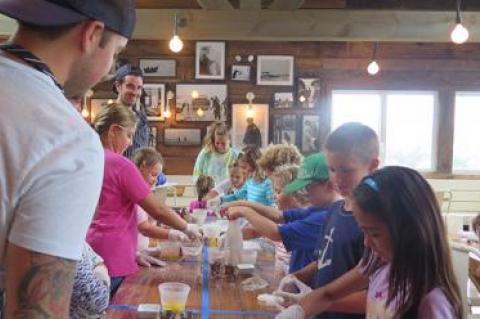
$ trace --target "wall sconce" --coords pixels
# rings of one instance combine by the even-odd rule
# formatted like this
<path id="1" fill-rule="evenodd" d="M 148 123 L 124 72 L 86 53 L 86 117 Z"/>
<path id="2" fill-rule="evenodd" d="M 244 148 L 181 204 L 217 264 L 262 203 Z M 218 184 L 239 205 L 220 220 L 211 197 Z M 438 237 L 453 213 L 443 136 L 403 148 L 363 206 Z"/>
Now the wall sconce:
<path id="1" fill-rule="evenodd" d="M 174 98 L 175 95 L 174 95 L 173 91 L 169 90 L 166 95 L 167 99 L 167 103 L 165 104 L 164 115 L 167 119 L 171 117 L 170 105 L 170 101 Z"/>
<path id="2" fill-rule="evenodd" d="M 453 43 L 460 44 L 464 43 L 468 40 L 469 36 L 469 32 L 462 24 L 462 20 L 460 12 L 461 0 L 457 0 L 456 3 L 457 4 L 456 11 L 456 17 L 455 22 L 456 26 L 454 28 L 451 33 L 451 39 Z"/>
<path id="3" fill-rule="evenodd" d="M 246 113 L 246 117 L 249 118 L 254 118 L 254 113 L 253 109 L 252 102 L 255 97 L 254 93 L 252 92 L 248 92 L 246 95 L 246 97 L 249 102 Z"/>
<path id="4" fill-rule="evenodd" d="M 173 36 L 169 42 L 169 47 L 172 52 L 176 53 L 180 52 L 183 48 L 183 42 L 180 38 L 177 33 L 178 29 L 178 27 L 184 27 L 186 24 L 186 18 L 180 18 L 176 12 L 175 16 L 174 21 L 174 32 Z"/>
<path id="5" fill-rule="evenodd" d="M 375 59 L 376 59 L 377 46 L 377 42 L 375 42 L 374 45 L 373 49 L 372 60 L 369 64 L 367 68 L 367 72 L 371 75 L 375 75 L 379 72 L 380 68 L 378 64 Z"/>

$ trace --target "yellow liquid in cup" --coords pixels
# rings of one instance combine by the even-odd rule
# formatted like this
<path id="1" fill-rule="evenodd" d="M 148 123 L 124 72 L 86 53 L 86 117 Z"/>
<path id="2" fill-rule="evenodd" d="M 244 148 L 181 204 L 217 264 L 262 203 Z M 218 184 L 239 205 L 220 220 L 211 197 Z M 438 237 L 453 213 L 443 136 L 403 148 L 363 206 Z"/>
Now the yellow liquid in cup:
<path id="1" fill-rule="evenodd" d="M 175 312 L 173 313 L 181 313 L 185 311 L 185 304 L 181 302 L 175 301 L 169 301 L 169 302 L 162 305 L 163 310 Z"/>

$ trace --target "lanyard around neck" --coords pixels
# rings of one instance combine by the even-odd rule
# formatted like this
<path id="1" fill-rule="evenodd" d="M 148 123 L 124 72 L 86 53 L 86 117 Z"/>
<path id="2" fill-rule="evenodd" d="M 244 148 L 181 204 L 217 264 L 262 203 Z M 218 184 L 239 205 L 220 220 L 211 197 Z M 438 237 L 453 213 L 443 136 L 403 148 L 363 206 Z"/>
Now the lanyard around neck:
<path id="1" fill-rule="evenodd" d="M 39 71 L 45 74 L 51 78 L 56 86 L 63 92 L 64 91 L 63 86 L 59 84 L 50 68 L 40 59 L 28 50 L 21 46 L 17 44 L 10 44 L 9 43 L 0 45 L 0 49 L 22 60 L 29 65 Z"/>

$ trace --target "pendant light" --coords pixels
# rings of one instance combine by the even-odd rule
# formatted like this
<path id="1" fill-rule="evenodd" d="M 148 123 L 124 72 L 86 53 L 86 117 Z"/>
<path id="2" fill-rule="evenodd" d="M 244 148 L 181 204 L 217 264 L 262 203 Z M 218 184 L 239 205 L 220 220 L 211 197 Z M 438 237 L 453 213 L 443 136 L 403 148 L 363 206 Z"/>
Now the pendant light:
<path id="1" fill-rule="evenodd" d="M 174 32 L 173 36 L 169 42 L 169 47 L 172 52 L 176 53 L 180 52 L 183 48 L 183 42 L 177 34 L 177 31 L 178 27 L 183 27 L 185 24 L 186 20 L 178 17 L 177 12 L 175 15 L 174 28 Z"/>
<path id="2" fill-rule="evenodd" d="M 375 41 L 373 49 L 372 60 L 369 64 L 367 68 L 367 72 L 371 75 L 375 75 L 379 72 L 380 68 L 379 64 L 376 61 L 377 43 Z"/>
<path id="3" fill-rule="evenodd" d="M 455 26 L 451 33 L 451 40 L 456 44 L 460 44 L 464 43 L 468 40 L 469 36 L 469 32 L 462 24 L 462 20 L 460 12 L 461 0 L 457 0 L 456 3 L 457 3 L 456 12 Z"/>

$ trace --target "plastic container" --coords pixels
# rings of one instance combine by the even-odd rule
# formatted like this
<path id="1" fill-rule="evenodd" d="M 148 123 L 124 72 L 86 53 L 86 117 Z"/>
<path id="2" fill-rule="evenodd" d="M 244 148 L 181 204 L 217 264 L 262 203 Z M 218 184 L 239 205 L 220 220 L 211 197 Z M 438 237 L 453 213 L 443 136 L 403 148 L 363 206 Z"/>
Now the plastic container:
<path id="1" fill-rule="evenodd" d="M 254 265 L 256 264 L 257 256 L 257 251 L 255 250 L 247 250 L 243 249 L 241 253 L 241 263 L 244 264 L 249 264 Z"/>
<path id="2" fill-rule="evenodd" d="M 186 242 L 181 244 L 182 253 L 183 257 L 183 260 L 190 261 L 196 261 L 200 259 L 201 254 L 203 246 L 201 242 Z"/>
<path id="3" fill-rule="evenodd" d="M 189 285 L 183 283 L 173 282 L 166 282 L 168 283 L 163 283 L 158 286 L 160 297 L 161 307 L 162 305 L 162 311 L 171 311 L 175 313 L 180 313 L 184 312 L 190 289 Z"/>
<path id="4" fill-rule="evenodd" d="M 159 258 L 163 260 L 170 261 L 175 261 L 179 260 L 182 256 L 181 251 L 181 243 L 178 242 L 165 240 L 166 241 L 161 241 L 159 245 Z"/>
<path id="5" fill-rule="evenodd" d="M 207 217 L 208 211 L 207 209 L 194 209 L 192 213 L 193 221 L 195 223 L 200 226 L 202 226 L 205 222 Z"/>

